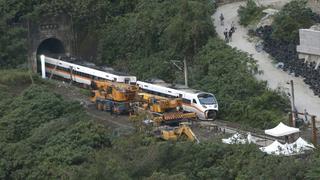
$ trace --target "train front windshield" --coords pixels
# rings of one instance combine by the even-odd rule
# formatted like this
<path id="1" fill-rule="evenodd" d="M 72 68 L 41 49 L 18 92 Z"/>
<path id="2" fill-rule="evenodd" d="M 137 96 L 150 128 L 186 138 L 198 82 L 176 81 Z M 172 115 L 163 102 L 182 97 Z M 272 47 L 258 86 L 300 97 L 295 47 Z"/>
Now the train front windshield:
<path id="1" fill-rule="evenodd" d="M 214 96 L 210 94 L 199 94 L 198 97 L 199 100 L 202 105 L 209 105 L 216 104 L 216 100 Z"/>

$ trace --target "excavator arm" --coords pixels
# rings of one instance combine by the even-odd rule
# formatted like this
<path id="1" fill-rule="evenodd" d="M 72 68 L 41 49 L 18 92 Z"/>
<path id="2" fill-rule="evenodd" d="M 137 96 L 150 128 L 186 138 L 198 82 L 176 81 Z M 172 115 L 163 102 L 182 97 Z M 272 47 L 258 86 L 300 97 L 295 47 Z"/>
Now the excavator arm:
<path id="1" fill-rule="evenodd" d="M 182 125 L 178 128 L 176 129 L 176 133 L 174 133 L 178 135 L 178 137 L 181 137 L 182 135 L 186 135 L 189 140 L 192 141 L 196 141 L 198 143 L 200 142 L 198 138 L 196 136 L 191 129 L 191 128 L 186 125 L 182 124 L 184 125 Z"/>
<path id="2" fill-rule="evenodd" d="M 184 134 L 188 139 L 188 140 L 199 143 L 200 142 L 199 140 L 193 132 L 190 127 L 184 124 L 183 124 L 178 127 L 174 129 L 165 129 L 161 130 L 161 138 L 165 140 L 171 140 L 175 141 L 182 137 Z"/>

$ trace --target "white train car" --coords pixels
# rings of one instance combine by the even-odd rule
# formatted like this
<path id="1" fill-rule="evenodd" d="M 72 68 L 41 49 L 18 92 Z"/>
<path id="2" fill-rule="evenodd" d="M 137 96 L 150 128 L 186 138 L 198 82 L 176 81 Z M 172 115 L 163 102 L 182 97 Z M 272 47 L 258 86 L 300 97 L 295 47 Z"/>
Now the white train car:
<path id="1" fill-rule="evenodd" d="M 182 98 L 183 102 L 183 109 L 186 111 L 191 112 L 195 112 L 200 120 L 214 120 L 216 117 L 218 110 L 218 103 L 214 95 L 210 93 L 203 92 L 201 91 L 188 88 L 186 88 L 182 86 L 171 87 L 171 85 L 163 82 L 159 83 L 151 83 L 147 82 L 137 81 L 137 85 L 142 89 L 145 91 L 162 96 L 173 97 L 178 98 Z"/>
<path id="2" fill-rule="evenodd" d="M 47 74 L 52 74 L 66 79 L 70 79 L 75 82 L 81 83 L 82 84 L 91 85 L 91 81 L 94 79 L 99 79 L 106 80 L 123 83 L 131 84 L 135 84 L 137 80 L 136 76 L 132 76 L 126 75 L 113 71 L 109 71 L 101 70 L 90 67 L 86 67 L 86 66 L 73 63 L 64 61 L 58 59 L 47 57 L 43 55 L 42 54 L 42 58 L 44 58 L 45 66 L 45 70 Z"/>

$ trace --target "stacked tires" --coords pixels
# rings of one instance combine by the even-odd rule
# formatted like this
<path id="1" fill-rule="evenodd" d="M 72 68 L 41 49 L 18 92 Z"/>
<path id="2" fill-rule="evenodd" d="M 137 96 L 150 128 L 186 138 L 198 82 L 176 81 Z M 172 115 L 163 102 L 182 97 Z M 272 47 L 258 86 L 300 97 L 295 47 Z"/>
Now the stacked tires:
<path id="1" fill-rule="evenodd" d="M 273 57 L 274 57 L 276 61 L 281 62 L 285 65 L 282 68 L 282 70 L 287 72 L 292 75 L 296 77 L 302 77 L 305 83 L 309 85 L 309 88 L 313 91 L 315 95 L 320 97 L 320 67 L 315 71 L 316 63 L 314 62 L 304 62 L 304 59 L 299 59 L 296 49 L 297 44 L 293 43 L 280 42 L 275 40 L 271 37 L 272 31 L 272 26 L 265 26 L 257 29 L 255 35 L 263 39 L 264 40 L 263 45 L 263 49 Z M 297 42 L 298 40 L 294 41 Z"/>

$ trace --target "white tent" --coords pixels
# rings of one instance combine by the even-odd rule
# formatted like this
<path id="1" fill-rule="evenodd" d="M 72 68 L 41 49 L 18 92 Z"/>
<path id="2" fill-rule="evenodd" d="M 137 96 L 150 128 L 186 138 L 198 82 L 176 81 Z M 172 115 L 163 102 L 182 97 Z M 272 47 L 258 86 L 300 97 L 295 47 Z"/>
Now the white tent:
<path id="1" fill-rule="evenodd" d="M 226 144 L 245 144 L 247 141 L 248 140 L 241 135 L 242 134 L 236 133 L 230 137 L 226 139 L 222 139 L 222 142 Z"/>
<path id="2" fill-rule="evenodd" d="M 268 154 L 273 154 L 278 155 L 283 154 L 283 153 L 285 150 L 286 149 L 284 145 L 283 145 L 276 140 L 277 141 L 275 141 L 271 144 L 265 147 L 260 147 L 259 149 L 264 152 Z"/>
<path id="3" fill-rule="evenodd" d="M 276 127 L 271 129 L 265 130 L 265 134 L 267 134 L 275 137 L 279 137 L 288 135 L 300 132 L 301 131 L 297 128 L 290 127 L 286 125 L 281 122 Z"/>
<path id="4" fill-rule="evenodd" d="M 305 152 L 307 150 L 311 150 L 314 148 L 316 148 L 311 144 L 310 144 L 304 140 L 300 137 L 293 143 L 289 144 L 287 143 L 283 145 L 277 141 L 275 141 L 271 144 L 269 146 L 258 148 L 262 151 L 268 154 L 281 155 L 285 155 L 285 156 L 301 154 Z"/>
<path id="5" fill-rule="evenodd" d="M 303 152 L 307 150 L 311 150 L 315 148 L 314 145 L 307 142 L 302 138 L 300 136 L 294 143 L 288 144 L 289 148 L 293 150 L 292 151 L 296 153 Z"/>

